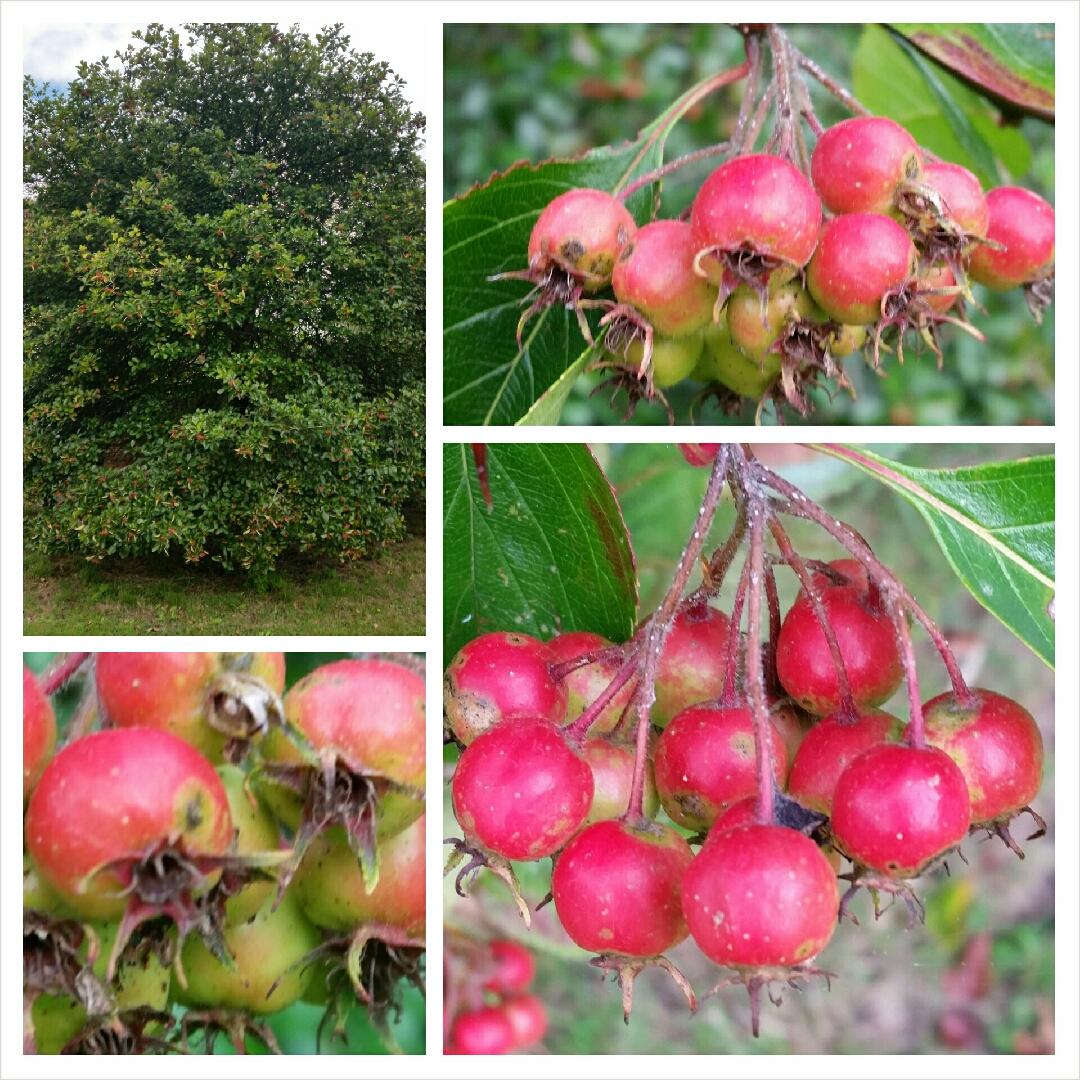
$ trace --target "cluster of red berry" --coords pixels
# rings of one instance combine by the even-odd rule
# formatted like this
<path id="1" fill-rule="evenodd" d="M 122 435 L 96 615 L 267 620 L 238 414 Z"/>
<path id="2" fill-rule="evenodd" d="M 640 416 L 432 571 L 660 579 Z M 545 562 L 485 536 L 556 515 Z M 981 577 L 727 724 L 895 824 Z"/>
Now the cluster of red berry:
<path id="1" fill-rule="evenodd" d="M 461 648 L 444 673 L 444 710 L 449 736 L 463 748 L 452 778 L 453 808 L 464 834 L 450 865 L 472 855 L 461 874 L 485 865 L 516 888 L 511 862 L 552 858 L 551 898 L 566 934 L 621 979 L 628 1012 L 633 978 L 645 965 L 658 964 L 673 974 L 693 1006 L 693 990 L 661 954 L 690 936 L 710 959 L 732 970 L 751 991 L 756 1035 L 758 991 L 769 982 L 788 983 L 818 972 L 812 966 L 858 888 L 901 895 L 914 915 L 922 909 L 909 881 L 941 862 L 973 829 L 997 833 L 1018 853 L 1007 823 L 1028 807 L 1042 783 L 1043 746 L 1038 725 L 1022 706 L 993 691 L 967 688 L 954 665 L 954 689 L 920 705 L 904 615 L 885 597 L 886 577 L 860 560 L 802 561 L 784 542 L 775 564 L 796 567 L 802 587 L 785 614 L 771 601 L 770 635 L 756 659 L 740 619 L 749 573 L 743 577 L 732 618 L 697 595 L 681 602 L 659 653 L 651 710 L 640 723 L 635 695 L 642 689 L 641 634 L 622 646 L 588 633 L 563 633 L 546 643 L 519 633 L 486 633 Z M 908 676 L 913 720 L 907 724 L 880 709 Z M 752 659 L 764 672 L 763 726 L 756 721 L 749 669 Z M 685 446 L 690 463 L 711 465 L 717 446 Z M 838 882 L 842 856 L 852 863 L 843 899 Z M 654 820 L 660 805 L 678 829 Z"/>
<path id="2" fill-rule="evenodd" d="M 454 1055 L 505 1054 L 535 1046 L 547 1032 L 547 1013 L 543 1002 L 528 990 L 535 975 L 535 959 L 530 951 L 515 941 L 500 939 L 479 943 L 448 932 L 444 941 L 444 1054 Z"/>
<path id="3" fill-rule="evenodd" d="M 1052 297 L 1055 251 L 1054 209 L 1033 191 L 1005 186 L 984 194 L 978 179 L 964 167 L 928 157 L 904 128 L 885 117 L 855 117 L 820 132 L 807 175 L 784 157 L 763 153 L 739 155 L 720 166 L 702 183 L 687 220 L 656 220 L 638 228 L 620 198 L 591 188 L 569 190 L 542 210 L 529 241 L 527 270 L 502 276 L 525 278 L 536 286 L 517 333 L 531 315 L 555 303 L 574 308 L 585 340 L 594 341 L 582 307 L 603 307 L 605 365 L 635 397 L 649 396 L 688 377 L 758 400 L 770 394 L 807 413 L 806 387 L 824 376 L 846 383 L 839 360 L 873 342 L 873 364 L 879 366 L 883 331 L 895 326 L 901 359 L 904 333 L 913 331 L 941 357 L 933 331 L 943 321 L 980 335 L 965 320 L 946 313 L 964 298 L 972 300 L 971 280 L 1000 291 L 1023 285 L 1036 318 Z M 615 301 L 583 298 L 610 285 Z"/>
<path id="4" fill-rule="evenodd" d="M 223 1030 L 242 1051 L 245 1032 L 276 1048 L 273 1032 L 254 1018 L 280 1010 L 303 998 L 325 1004 L 343 1023 L 349 1007 L 361 999 L 376 1019 L 392 1006 L 395 986 L 404 978 L 419 981 L 425 929 L 424 829 L 425 739 L 424 679 L 413 669 L 382 659 L 343 659 L 317 668 L 286 690 L 283 653 L 73 653 L 40 680 L 24 667 L 24 984 L 29 1052 L 139 1052 L 186 1048 L 192 1031 L 204 1030 L 208 1050 Z M 50 693 L 82 667 L 91 673 L 60 751 Z M 174 1002 L 187 1007 L 180 1029 L 172 1034 Z"/>

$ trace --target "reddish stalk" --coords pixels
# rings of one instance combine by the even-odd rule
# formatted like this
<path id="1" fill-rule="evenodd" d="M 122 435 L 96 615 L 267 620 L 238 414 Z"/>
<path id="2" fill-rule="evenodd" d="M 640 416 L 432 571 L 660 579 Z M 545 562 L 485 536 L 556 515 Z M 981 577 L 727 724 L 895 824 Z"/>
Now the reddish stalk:
<path id="1" fill-rule="evenodd" d="M 729 536 L 722 546 L 715 550 L 710 558 L 706 578 L 696 592 L 691 595 L 690 603 L 704 601 L 717 595 L 720 590 L 746 532 L 746 519 L 740 511 Z"/>
<path id="2" fill-rule="evenodd" d="M 791 50 L 795 61 L 798 66 L 809 74 L 827 90 L 836 97 L 851 111 L 860 116 L 872 116 L 871 111 L 864 106 L 840 84 L 830 76 L 811 59 L 793 46 Z"/>
<path id="3" fill-rule="evenodd" d="M 889 607 L 900 643 L 909 700 L 909 723 L 906 733 L 907 743 L 917 749 L 926 749 L 924 719 L 919 688 L 915 654 L 905 612 L 900 603 L 890 603 Z"/>
<path id="4" fill-rule="evenodd" d="M 765 666 L 765 672 L 767 683 L 766 692 L 774 696 L 780 696 L 781 692 L 776 675 L 775 663 L 777 644 L 782 622 L 778 593 L 771 559 L 765 559 L 765 588 L 769 612 L 770 631 L 767 647 L 767 662 Z"/>
<path id="5" fill-rule="evenodd" d="M 604 709 L 622 688 L 636 674 L 639 663 L 639 656 L 636 652 L 625 661 L 604 691 L 584 710 L 580 716 L 565 727 L 564 734 L 568 741 L 575 745 L 579 745 L 587 733 L 589 728 L 596 720 Z"/>
<path id="6" fill-rule="evenodd" d="M 755 477 L 790 500 L 785 512 L 813 521 L 825 530 L 864 565 L 870 577 L 887 596 L 894 598 L 922 624 L 931 638 L 948 672 L 954 693 L 961 708 L 973 708 L 977 700 L 968 687 L 949 644 L 940 630 L 901 582 L 879 561 L 864 540 L 842 523 L 829 515 L 805 496 L 799 489 L 774 473 L 754 462 Z"/>
<path id="7" fill-rule="evenodd" d="M 761 72 L 761 44 L 758 36 L 754 34 L 745 36 L 744 43 L 749 69 L 745 94 L 741 104 L 730 143 L 735 155 L 740 155 L 746 152 L 745 139 Z"/>
<path id="8" fill-rule="evenodd" d="M 618 200 L 624 202 L 634 193 L 644 187 L 685 166 L 705 158 L 725 153 L 731 148 L 732 142 L 725 142 L 686 154 L 640 176 L 630 185 L 615 195 Z"/>
<path id="9" fill-rule="evenodd" d="M 655 697 L 655 682 L 661 652 L 690 575 L 696 565 L 716 512 L 728 474 L 731 447 L 724 443 L 717 454 L 695 525 L 678 564 L 672 583 L 663 601 L 644 628 L 644 661 L 637 705 L 638 712 L 634 771 L 628 808 L 623 820 L 633 823 L 643 820 L 643 800 L 651 710 Z"/>
<path id="10" fill-rule="evenodd" d="M 51 696 L 66 684 L 78 671 L 92 654 L 88 652 L 70 652 L 56 657 L 37 678 L 43 693 L 47 696 Z"/>
<path id="11" fill-rule="evenodd" d="M 750 564 L 746 562 L 740 575 L 732 610 L 728 638 L 726 643 L 725 678 L 720 703 L 727 708 L 734 707 L 739 703 L 735 692 L 741 634 L 740 627 L 747 588 Z"/>

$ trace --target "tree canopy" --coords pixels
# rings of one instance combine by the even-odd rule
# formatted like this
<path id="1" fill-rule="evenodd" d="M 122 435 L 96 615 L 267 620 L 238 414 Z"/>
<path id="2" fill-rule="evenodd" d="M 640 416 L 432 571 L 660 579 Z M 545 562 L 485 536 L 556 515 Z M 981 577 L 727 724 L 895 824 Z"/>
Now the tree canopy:
<path id="1" fill-rule="evenodd" d="M 189 24 L 186 51 L 177 32 L 154 23 L 111 64 L 83 63 L 65 95 L 26 79 L 24 89 L 24 274 L 26 467 L 29 540 L 47 551 L 80 551 L 93 559 L 183 547 L 186 556 L 266 571 L 283 550 L 356 557 L 402 535 L 400 504 L 423 487 L 424 169 L 418 153 L 425 117 L 412 111 L 388 65 L 352 50 L 340 24 L 315 37 L 265 24 Z"/>

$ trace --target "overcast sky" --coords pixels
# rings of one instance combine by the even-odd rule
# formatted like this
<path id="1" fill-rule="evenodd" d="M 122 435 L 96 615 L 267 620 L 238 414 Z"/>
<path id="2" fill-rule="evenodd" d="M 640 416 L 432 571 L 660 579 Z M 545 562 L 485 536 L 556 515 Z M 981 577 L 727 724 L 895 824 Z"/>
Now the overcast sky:
<path id="1" fill-rule="evenodd" d="M 118 49 L 123 50 L 132 39 L 131 32 L 147 24 L 143 23 L 62 24 L 34 25 L 28 22 L 24 28 L 24 73 L 32 76 L 39 84 L 46 81 L 59 90 L 73 79 L 80 60 L 95 61 L 107 55 L 111 60 Z M 371 52 L 377 61 L 384 61 L 407 82 L 403 93 L 412 106 L 426 115 L 430 114 L 429 91 L 434 80 L 432 66 L 424 48 L 418 46 L 418 23 L 365 21 L 353 23 L 343 19 L 345 31 L 350 36 L 350 47 L 358 52 Z M 312 37 L 325 25 L 296 19 L 302 32 Z M 181 30 L 181 41 L 187 39 Z M 179 26 L 162 19 L 165 24 Z"/>

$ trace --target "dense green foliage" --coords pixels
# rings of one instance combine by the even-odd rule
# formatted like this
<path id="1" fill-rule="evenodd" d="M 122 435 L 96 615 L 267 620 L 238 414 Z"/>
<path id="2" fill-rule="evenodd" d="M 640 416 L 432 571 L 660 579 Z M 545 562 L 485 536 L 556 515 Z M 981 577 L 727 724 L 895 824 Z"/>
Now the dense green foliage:
<path id="1" fill-rule="evenodd" d="M 264 573 L 285 550 L 355 559 L 405 535 L 400 504 L 423 490 L 424 252 L 424 173 L 417 150 L 425 119 L 411 110 L 387 65 L 350 49 L 339 25 L 316 38 L 264 25 L 190 25 L 187 55 L 176 32 L 152 24 L 116 66 L 84 63 L 64 96 L 25 80 L 25 453 L 29 543 L 47 552 L 80 552 L 93 560 L 169 550 L 175 543 L 191 562 L 205 557 Z"/>

